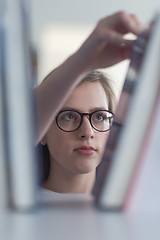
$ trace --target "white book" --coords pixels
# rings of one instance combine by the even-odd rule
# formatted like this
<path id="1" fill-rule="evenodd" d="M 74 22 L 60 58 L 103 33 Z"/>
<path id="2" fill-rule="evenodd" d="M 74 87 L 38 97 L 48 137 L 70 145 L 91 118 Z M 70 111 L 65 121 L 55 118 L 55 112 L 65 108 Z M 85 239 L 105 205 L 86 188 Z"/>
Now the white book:
<path id="1" fill-rule="evenodd" d="M 107 176 L 103 180 L 103 186 L 100 193 L 96 199 L 97 205 L 105 209 L 122 209 L 126 198 L 126 196 L 135 167 L 138 156 L 147 128 L 151 114 L 153 108 L 160 84 L 159 76 L 160 48 L 160 14 L 158 14 L 155 19 L 154 23 L 151 30 L 151 33 L 141 68 L 138 75 L 138 80 L 136 88 L 133 95 L 125 121 L 125 125 L 124 126 L 119 141 L 112 158 L 111 163 L 107 171 Z"/>
<path id="2" fill-rule="evenodd" d="M 34 207 L 36 203 L 36 176 L 34 142 L 34 126 L 33 111 L 32 92 L 29 78 L 31 77 L 30 71 L 28 54 L 29 50 L 27 21 L 28 21 L 24 8 L 23 1 L 17 0 L 7 0 L 6 7 L 7 14 L 6 19 L 6 61 L 7 71 L 5 85 L 5 90 L 7 114 L 7 142 L 8 160 L 10 192 L 11 205 L 18 209 L 28 209 Z"/>
<path id="3" fill-rule="evenodd" d="M 8 203 L 8 195 L 7 168 L 6 161 L 7 161 L 6 157 L 5 138 L 5 116 L 3 90 L 3 81 L 5 81 L 5 71 L 3 50 L 4 48 L 4 32 L 3 17 L 4 16 L 0 15 L 0 209 L 3 209 L 7 207 Z"/>
<path id="4" fill-rule="evenodd" d="M 160 185 L 159 187 L 160 179 L 160 122 L 160 88 L 159 90 L 159 94 L 156 101 L 152 114 L 146 135 L 143 143 L 134 175 L 132 181 L 131 186 L 129 190 L 127 199 L 124 206 L 124 210 L 129 213 L 138 214 L 147 214 L 145 213 L 154 214 L 160 214 Z"/>

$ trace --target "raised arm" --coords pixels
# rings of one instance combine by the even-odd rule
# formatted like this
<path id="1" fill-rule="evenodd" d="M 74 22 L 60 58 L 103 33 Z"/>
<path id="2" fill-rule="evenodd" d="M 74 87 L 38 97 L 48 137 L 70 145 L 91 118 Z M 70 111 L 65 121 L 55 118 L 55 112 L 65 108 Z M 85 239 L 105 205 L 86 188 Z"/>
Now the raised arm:
<path id="1" fill-rule="evenodd" d="M 38 117 L 37 135 L 36 136 L 35 142 L 38 143 L 44 135 L 50 126 L 56 115 L 59 110 L 73 89 L 80 81 L 83 76 L 89 72 L 97 68 L 101 68 L 108 67 L 117 63 L 123 60 L 130 58 L 131 51 L 133 40 L 126 40 L 124 37 L 125 34 L 130 32 L 136 34 L 144 28 L 135 15 L 129 14 L 123 11 L 122 11 L 109 16 L 104 18 L 99 21 L 97 25 L 93 31 L 87 39 L 77 51 L 72 55 L 62 64 L 57 68 L 51 72 L 35 90 L 36 96 L 36 102 Z"/>

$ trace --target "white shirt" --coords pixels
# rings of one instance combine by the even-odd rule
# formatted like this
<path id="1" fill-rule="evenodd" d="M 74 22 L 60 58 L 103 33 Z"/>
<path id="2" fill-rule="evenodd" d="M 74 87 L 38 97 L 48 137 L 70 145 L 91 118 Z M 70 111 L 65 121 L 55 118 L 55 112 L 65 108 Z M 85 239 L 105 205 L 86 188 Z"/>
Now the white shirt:
<path id="1" fill-rule="evenodd" d="M 38 198 L 40 202 L 45 203 L 52 203 L 59 202 L 57 203 L 64 202 L 86 202 L 84 203 L 91 202 L 89 203 L 93 202 L 94 198 L 91 194 L 85 194 L 77 193 L 79 194 L 73 193 L 60 193 L 54 192 L 50 190 L 40 187 L 38 191 Z"/>

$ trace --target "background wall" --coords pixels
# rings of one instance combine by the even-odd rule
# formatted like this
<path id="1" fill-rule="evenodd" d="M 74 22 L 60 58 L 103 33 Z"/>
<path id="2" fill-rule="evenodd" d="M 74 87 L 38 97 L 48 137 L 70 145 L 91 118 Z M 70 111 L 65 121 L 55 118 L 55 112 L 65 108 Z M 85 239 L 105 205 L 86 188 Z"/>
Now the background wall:
<path id="1" fill-rule="evenodd" d="M 142 22 L 147 23 L 149 22 L 160 7 L 160 0 L 154 0 L 150 1 L 142 0 L 113 0 L 109 1 L 105 0 L 83 0 L 79 1 L 75 0 L 57 0 L 59 1 L 51 0 L 30 0 L 31 14 L 31 34 L 32 42 L 37 51 L 39 67 L 38 70 L 38 81 L 42 80 L 46 74 L 59 64 L 68 56 L 77 49 L 91 31 L 99 19 L 105 16 L 120 10 L 125 10 L 138 16 Z M 112 68 L 106 70 L 112 77 L 115 80 L 117 89 L 119 90 L 126 74 L 127 69 L 129 62 L 126 61 Z"/>

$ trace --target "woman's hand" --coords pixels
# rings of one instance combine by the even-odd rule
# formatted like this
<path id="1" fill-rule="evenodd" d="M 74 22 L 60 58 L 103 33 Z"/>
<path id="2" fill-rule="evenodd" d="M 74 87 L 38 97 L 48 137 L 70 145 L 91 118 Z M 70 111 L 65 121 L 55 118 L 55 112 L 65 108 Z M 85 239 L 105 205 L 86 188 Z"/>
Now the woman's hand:
<path id="1" fill-rule="evenodd" d="M 144 26 L 140 22 L 135 15 L 131 14 L 122 11 L 109 16 L 104 18 L 99 21 L 95 29 L 84 43 L 77 52 L 80 58 L 82 63 L 85 64 L 87 69 L 92 70 L 98 68 L 102 68 L 111 66 L 123 60 L 130 58 L 133 40 L 128 40 L 124 38 L 124 34 L 131 33 L 136 34 L 143 30 Z"/>

